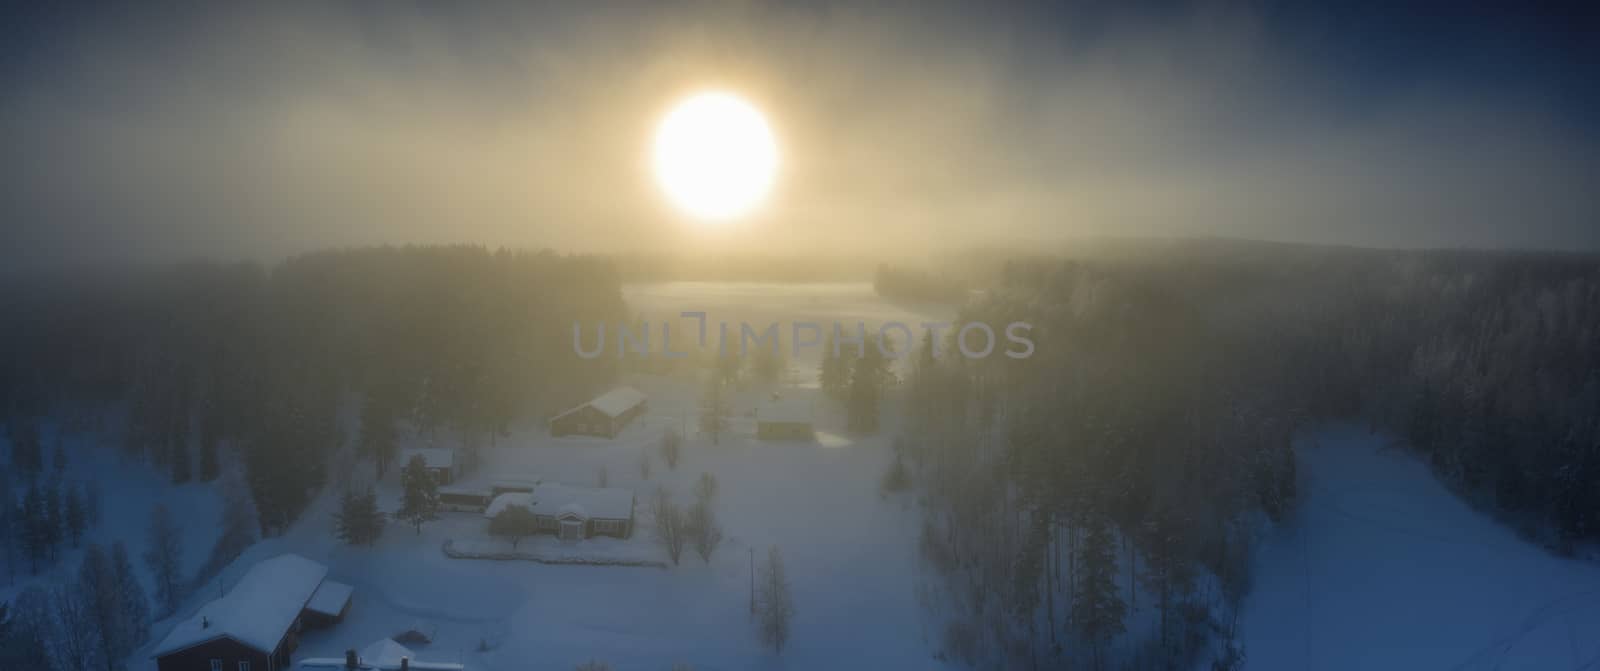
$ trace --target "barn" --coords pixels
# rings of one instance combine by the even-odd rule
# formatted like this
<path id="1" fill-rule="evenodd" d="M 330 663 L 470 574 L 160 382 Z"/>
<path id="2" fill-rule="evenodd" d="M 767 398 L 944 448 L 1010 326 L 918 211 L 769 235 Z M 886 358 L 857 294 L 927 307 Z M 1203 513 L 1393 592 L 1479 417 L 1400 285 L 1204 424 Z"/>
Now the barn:
<path id="1" fill-rule="evenodd" d="M 277 671 L 291 668 L 290 658 L 298 644 L 298 633 L 303 627 L 325 625 L 340 621 L 348 609 L 352 589 L 348 585 L 326 580 L 327 566 L 295 554 L 285 554 L 259 562 L 248 570 L 227 594 L 204 605 L 194 616 L 177 624 L 153 650 L 159 671 Z"/>
<path id="2" fill-rule="evenodd" d="M 631 490 L 623 488 L 598 488 L 548 483 L 540 483 L 533 493 L 510 492 L 496 497 L 485 511 L 485 517 L 491 519 L 509 506 L 516 505 L 528 508 L 533 512 L 539 533 L 558 535 L 562 540 L 578 540 L 599 535 L 628 538 L 633 530 L 635 496 Z"/>
<path id="3" fill-rule="evenodd" d="M 756 437 L 761 440 L 812 440 L 814 436 L 810 405 L 797 399 L 775 399 L 756 408 Z"/>
<path id="4" fill-rule="evenodd" d="M 614 438 L 629 422 L 647 410 L 647 396 L 635 388 L 623 386 L 612 390 L 584 404 L 557 415 L 550 420 L 551 434 L 555 436 L 580 435 Z"/>

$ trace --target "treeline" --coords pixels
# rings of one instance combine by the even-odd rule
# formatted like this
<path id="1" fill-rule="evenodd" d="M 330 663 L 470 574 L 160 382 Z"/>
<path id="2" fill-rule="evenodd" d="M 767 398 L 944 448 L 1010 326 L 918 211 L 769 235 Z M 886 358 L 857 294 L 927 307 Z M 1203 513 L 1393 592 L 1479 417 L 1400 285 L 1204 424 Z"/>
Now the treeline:
<path id="1" fill-rule="evenodd" d="M 1449 252 L 1390 252 L 1189 240 L 1109 255 L 1009 263 L 999 287 L 963 311 L 961 320 L 1030 321 L 1039 350 L 1028 360 L 935 358 L 922 346 L 906 391 L 912 429 L 898 449 L 928 497 L 922 551 L 939 578 L 936 595 L 954 614 L 942 633 L 944 654 L 980 667 L 1185 668 L 1207 659 L 1217 668 L 1235 668 L 1245 654 L 1232 643 L 1232 614 L 1247 588 L 1251 530 L 1293 514 L 1298 481 L 1290 437 L 1310 421 L 1358 419 L 1407 440 L 1449 481 L 1550 532 L 1560 545 L 1600 533 L 1600 445 L 1595 337 L 1600 318 L 1600 261 L 1591 256 Z"/>
<path id="2" fill-rule="evenodd" d="M 767 254 L 746 252 L 742 253 L 622 253 L 610 255 L 625 282 L 705 281 L 730 282 L 835 282 L 862 281 L 869 277 L 877 261 L 871 257 L 846 254 Z"/>
<path id="3" fill-rule="evenodd" d="M 968 293 L 964 285 L 948 276 L 937 274 L 932 271 L 881 264 L 876 269 L 873 279 L 874 290 L 879 296 L 893 300 L 945 303 L 963 303 Z"/>
<path id="4" fill-rule="evenodd" d="M 116 436 L 126 454 L 170 472 L 173 482 L 216 479 L 229 457 L 241 464 L 262 533 L 276 533 L 294 521 L 323 482 L 329 455 L 349 443 L 379 467 L 393 460 L 398 431 L 445 432 L 467 444 L 493 440 L 515 418 L 561 409 L 608 383 L 615 373 L 613 360 L 581 360 L 571 352 L 571 323 L 617 322 L 625 316 L 619 281 L 610 263 L 591 257 L 500 251 L 471 247 L 407 247 L 334 251 L 295 257 L 271 267 L 205 264 L 20 280 L 0 289 L 0 320 L 12 327 L 0 333 L 0 416 L 12 437 L 36 435 L 42 423 L 55 422 L 67 431 L 100 428 Z M 12 469 L 30 479 L 42 466 L 12 440 Z M 361 418 L 352 431 L 342 419 L 347 409 Z"/>

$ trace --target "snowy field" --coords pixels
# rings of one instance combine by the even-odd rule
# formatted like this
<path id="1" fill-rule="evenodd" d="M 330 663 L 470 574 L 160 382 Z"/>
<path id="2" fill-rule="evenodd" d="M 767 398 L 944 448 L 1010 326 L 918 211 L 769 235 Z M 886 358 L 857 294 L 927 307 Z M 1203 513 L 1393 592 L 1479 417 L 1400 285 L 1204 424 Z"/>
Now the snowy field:
<path id="1" fill-rule="evenodd" d="M 1472 509 L 1437 481 L 1423 464 L 1401 451 L 1380 449 L 1381 439 L 1358 430 L 1336 428 L 1299 444 L 1303 499 L 1297 522 L 1275 532 L 1259 547 L 1253 589 L 1242 608 L 1241 634 L 1251 669 L 1584 669 L 1600 667 L 1600 566 L 1588 561 L 1561 559 L 1518 537 L 1507 527 Z"/>
<path id="2" fill-rule="evenodd" d="M 657 487 L 666 486 L 681 504 L 691 501 L 691 484 L 706 471 L 719 479 L 717 511 L 727 538 L 708 564 L 686 549 L 680 566 L 667 568 L 565 565 L 446 557 L 444 541 L 510 550 L 509 543 L 489 538 L 479 513 L 446 513 L 417 532 L 392 522 L 374 548 L 344 545 L 333 538 L 331 517 L 337 494 L 328 490 L 289 533 L 254 546 L 227 572 L 235 576 L 254 562 L 289 550 L 329 564 L 331 578 L 356 587 L 347 620 L 333 628 L 306 632 L 295 658 L 332 657 L 411 628 L 432 634 L 432 645 L 412 646 L 421 661 L 464 662 L 471 671 L 564 671 L 591 659 L 606 661 L 619 671 L 665 669 L 682 662 L 700 671 L 747 669 L 938 669 L 914 592 L 919 566 L 915 540 L 920 518 L 908 498 L 881 499 L 876 486 L 889 461 L 888 432 L 864 440 L 844 434 L 842 417 L 817 398 L 819 440 L 807 443 L 764 443 L 753 439 L 753 422 L 742 415 L 766 393 L 754 388 L 736 396 L 732 431 L 716 445 L 692 433 L 699 387 L 692 379 L 637 375 L 626 380 L 650 395 L 650 411 L 615 440 L 551 437 L 531 420 L 487 450 L 477 477 L 537 476 L 546 480 L 593 486 L 604 468 L 608 486 L 633 488 L 640 505 L 633 539 L 588 541 L 560 550 L 552 539 L 525 540 L 518 549 L 667 559 L 652 542 L 647 502 Z M 707 310 L 712 320 L 758 316 L 763 319 L 916 320 L 952 315 L 914 312 L 876 300 L 869 285 L 773 286 L 678 284 L 629 291 L 634 310 Z M 772 544 L 783 552 L 797 610 L 790 645 L 780 656 L 759 646 L 749 612 L 750 557 L 759 562 Z M 656 452 L 661 430 L 688 421 L 692 432 L 677 470 L 668 470 Z M 399 496 L 394 471 L 379 486 L 380 508 L 394 510 Z M 213 584 L 191 599 L 180 615 L 192 613 L 220 588 Z M 651 478 L 645 480 L 638 464 L 644 453 L 653 458 Z M 158 641 L 172 624 L 158 622 L 152 636 Z M 815 367 L 796 364 L 797 373 L 814 378 Z M 155 669 L 141 654 L 133 669 Z M 797 317 L 782 310 L 785 305 L 806 307 Z M 787 391 L 793 397 L 817 394 L 808 388 Z"/>

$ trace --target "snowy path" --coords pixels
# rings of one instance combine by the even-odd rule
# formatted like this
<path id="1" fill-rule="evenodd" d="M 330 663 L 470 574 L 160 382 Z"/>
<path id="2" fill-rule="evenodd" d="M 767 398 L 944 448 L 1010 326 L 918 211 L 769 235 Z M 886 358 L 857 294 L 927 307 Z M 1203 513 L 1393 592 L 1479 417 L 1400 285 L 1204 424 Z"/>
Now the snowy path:
<path id="1" fill-rule="evenodd" d="M 1580 669 L 1600 665 L 1600 564 L 1558 558 L 1516 536 L 1511 530 L 1468 506 L 1446 489 L 1415 459 L 1397 451 L 1378 450 L 1381 440 L 1362 431 L 1343 429 L 1327 431 L 1300 445 L 1304 499 L 1296 521 L 1270 533 L 1259 549 L 1253 590 L 1244 603 L 1240 627 L 1251 669 Z"/>

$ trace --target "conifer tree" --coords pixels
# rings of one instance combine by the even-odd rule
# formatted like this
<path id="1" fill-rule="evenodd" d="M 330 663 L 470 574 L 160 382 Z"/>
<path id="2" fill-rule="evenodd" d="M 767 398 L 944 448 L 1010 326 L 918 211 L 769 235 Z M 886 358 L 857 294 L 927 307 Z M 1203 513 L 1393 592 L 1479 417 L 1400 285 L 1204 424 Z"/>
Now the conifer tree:
<path id="1" fill-rule="evenodd" d="M 721 436 L 728 426 L 727 416 L 730 412 L 725 380 L 719 375 L 713 374 L 708 377 L 701 397 L 699 422 L 701 432 L 710 435 L 713 445 L 719 444 Z"/>
<path id="2" fill-rule="evenodd" d="M 127 629 L 126 636 L 130 651 L 139 646 L 149 636 L 151 621 L 150 607 L 147 597 L 137 576 L 125 545 L 119 540 L 112 544 L 111 551 L 116 587 L 118 591 L 123 624 Z"/>
<path id="3" fill-rule="evenodd" d="M 427 468 L 422 455 L 414 455 L 405 466 L 401 474 L 403 492 L 400 510 L 396 513 L 397 517 L 412 525 L 419 536 L 422 524 L 437 519 L 439 500 L 436 481 Z"/>
<path id="4" fill-rule="evenodd" d="M 393 460 L 398 446 L 396 436 L 394 408 L 384 394 L 371 391 L 362 407 L 358 448 L 360 454 L 373 460 L 376 476 L 380 481 L 386 473 L 389 463 Z"/>
<path id="5" fill-rule="evenodd" d="M 19 472 L 29 477 L 37 476 L 44 467 L 41 442 L 36 424 L 30 419 L 19 419 L 10 426 L 11 464 Z"/>
<path id="6" fill-rule="evenodd" d="M 46 511 L 44 496 L 37 481 L 26 492 L 18 508 L 18 521 L 20 525 L 22 551 L 29 559 L 31 574 L 38 574 L 40 563 L 49 555 L 51 546 L 50 514 Z"/>
<path id="7" fill-rule="evenodd" d="M 336 532 L 338 538 L 350 544 L 372 545 L 381 535 L 383 523 L 382 514 L 378 509 L 376 495 L 373 489 L 369 487 L 359 492 L 347 489 L 342 495 L 340 510 L 335 514 Z"/>
<path id="8" fill-rule="evenodd" d="M 835 399 L 844 399 L 849 383 L 850 362 L 854 356 L 841 346 L 836 354 L 834 334 L 830 333 L 825 337 L 819 368 L 819 384 L 824 393 Z"/>
<path id="9" fill-rule="evenodd" d="M 1115 558 L 1115 541 L 1107 520 L 1098 515 L 1090 515 L 1086 521 L 1085 535 L 1076 550 L 1076 559 L 1079 576 L 1073 590 L 1072 621 L 1079 634 L 1091 647 L 1094 666 L 1102 669 L 1104 661 L 1103 655 L 1106 644 L 1124 631 L 1125 605 L 1120 596 L 1115 582 L 1118 569 Z"/>
<path id="10" fill-rule="evenodd" d="M 92 527 L 99 523 L 101 516 L 101 490 L 97 481 L 90 479 L 84 486 L 84 498 L 87 526 Z"/>
<path id="11" fill-rule="evenodd" d="M 12 495 L 10 477 L 0 477 L 0 554 L 5 557 L 8 579 L 14 579 L 16 570 L 18 545 L 20 541 L 19 507 Z"/>
<path id="12" fill-rule="evenodd" d="M 849 428 L 853 431 L 863 433 L 875 432 L 879 426 L 881 401 L 885 388 L 892 378 L 890 367 L 891 361 L 879 348 L 880 344 L 887 348 L 890 344 L 875 335 L 868 335 L 863 355 L 856 359 L 850 369 L 847 406 Z"/>
<path id="13" fill-rule="evenodd" d="M 67 533 L 73 547 L 77 548 L 88 525 L 88 516 L 87 505 L 81 488 L 70 488 L 67 494 L 64 516 Z"/>
<path id="14" fill-rule="evenodd" d="M 1186 594 L 1191 587 L 1192 571 L 1182 549 L 1182 525 L 1177 512 L 1165 505 L 1152 510 L 1144 523 L 1141 543 L 1145 552 L 1144 570 L 1140 578 L 1147 589 L 1155 595 L 1159 612 L 1159 637 L 1164 646 L 1172 645 L 1169 629 L 1175 598 Z"/>
<path id="15" fill-rule="evenodd" d="M 170 465 L 171 479 L 174 484 L 188 483 L 192 476 L 190 452 L 186 432 L 179 432 L 174 435 L 171 446 L 171 460 Z"/>
<path id="16" fill-rule="evenodd" d="M 789 640 L 795 608 L 782 558 L 778 548 L 773 546 L 761 568 L 757 593 L 757 622 L 760 639 L 764 645 L 770 647 L 776 652 L 781 653 Z"/>
<path id="17" fill-rule="evenodd" d="M 79 572 L 78 586 L 85 600 L 87 620 L 101 660 L 107 671 L 117 671 L 121 663 L 143 640 L 148 633 L 148 604 L 127 560 L 125 549 L 118 542 L 109 553 L 96 543 L 87 546 Z"/>
<path id="18" fill-rule="evenodd" d="M 221 474 L 220 461 L 220 445 L 222 438 L 222 428 L 221 411 L 214 402 L 207 406 L 199 420 L 198 448 L 199 452 L 198 469 L 198 478 L 206 483 L 214 480 Z"/>
<path id="19" fill-rule="evenodd" d="M 52 459 L 52 467 L 55 477 L 59 479 L 64 473 L 68 464 L 68 456 L 65 447 L 65 441 L 58 436 L 56 439 Z"/>
<path id="20" fill-rule="evenodd" d="M 59 546 L 66 536 L 65 512 L 61 492 L 61 485 L 59 481 L 52 481 L 42 486 L 41 513 L 39 521 L 41 535 L 45 542 L 48 554 L 52 562 L 57 559 Z"/>
<path id="21" fill-rule="evenodd" d="M 176 611 L 184 595 L 181 563 L 182 557 L 182 542 L 181 535 L 168 509 L 163 504 L 158 504 L 153 508 L 148 534 L 148 548 L 143 558 L 151 572 L 161 615 L 165 616 Z"/>

